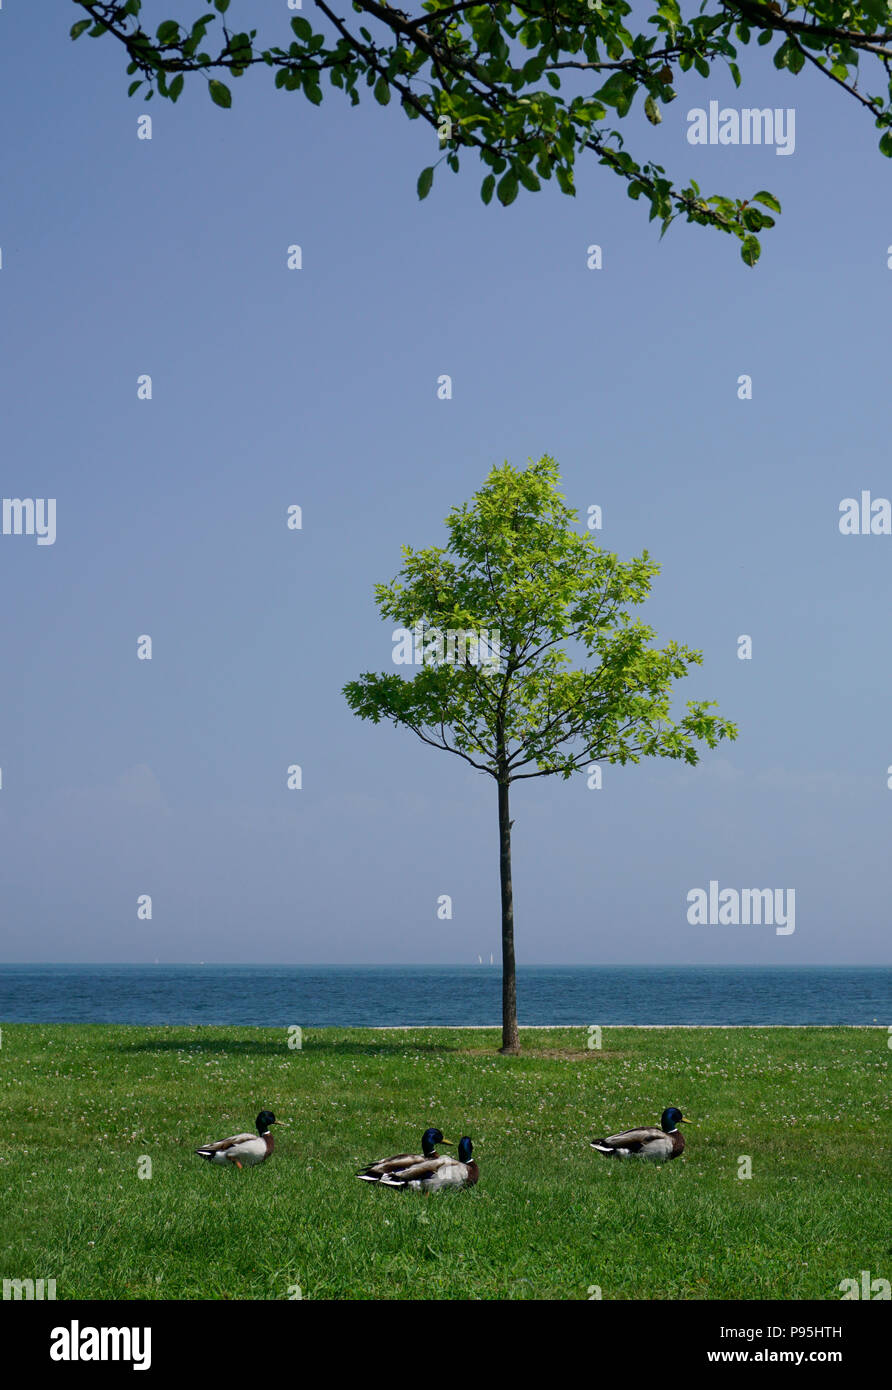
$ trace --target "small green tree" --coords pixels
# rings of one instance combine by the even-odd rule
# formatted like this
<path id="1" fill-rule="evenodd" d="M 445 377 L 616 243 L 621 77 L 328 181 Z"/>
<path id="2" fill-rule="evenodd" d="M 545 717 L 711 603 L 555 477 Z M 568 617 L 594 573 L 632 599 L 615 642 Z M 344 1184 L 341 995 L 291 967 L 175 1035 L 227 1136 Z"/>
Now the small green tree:
<path id="1" fill-rule="evenodd" d="M 415 733 L 423 742 L 457 755 L 497 783 L 501 898 L 503 990 L 502 1052 L 518 1052 L 511 844 L 510 787 L 517 781 L 551 774 L 567 778 L 593 761 L 624 764 L 651 755 L 698 762 L 697 739 L 714 748 L 721 738 L 736 738 L 736 726 L 714 713 L 714 702 L 691 701 L 677 723 L 670 718 L 670 686 L 703 658 L 701 653 L 671 642 L 662 650 L 649 646 L 655 632 L 627 611 L 644 600 L 659 569 L 646 553 L 627 562 L 600 548 L 589 531 L 579 534 L 576 514 L 562 498 L 557 464 L 547 455 L 521 471 L 507 464 L 494 469 L 470 503 L 454 508 L 446 520 L 449 548 L 403 549 L 404 565 L 394 582 L 375 586 L 375 597 L 383 618 L 400 623 L 422 663 L 414 677 L 366 673 L 343 689 L 353 712 L 377 724 L 384 718 Z M 573 644 L 588 665 L 574 670 L 566 644 Z"/>

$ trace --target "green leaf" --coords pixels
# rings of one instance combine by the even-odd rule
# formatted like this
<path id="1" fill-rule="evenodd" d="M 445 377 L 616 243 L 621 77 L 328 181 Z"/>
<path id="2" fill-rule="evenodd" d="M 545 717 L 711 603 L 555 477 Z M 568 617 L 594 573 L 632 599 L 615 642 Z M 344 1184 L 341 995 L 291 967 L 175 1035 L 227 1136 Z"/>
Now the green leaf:
<path id="1" fill-rule="evenodd" d="M 614 107 L 620 116 L 624 116 L 630 108 L 637 86 L 635 79 L 627 72 L 614 72 L 600 90 L 595 95 L 600 101 Z"/>
<path id="2" fill-rule="evenodd" d="M 230 108 L 232 103 L 231 93 L 227 86 L 215 79 L 211 79 L 209 83 L 209 92 L 212 100 L 217 105 L 224 108 Z"/>
<path id="3" fill-rule="evenodd" d="M 159 25 L 156 34 L 158 42 L 162 44 L 166 44 L 176 40 L 179 34 L 179 25 L 177 21 L 172 20 L 168 20 Z"/>
<path id="4" fill-rule="evenodd" d="M 390 87 L 386 77 L 382 75 L 379 78 L 374 87 L 374 95 L 377 102 L 383 106 L 389 104 L 391 97 Z"/>
<path id="5" fill-rule="evenodd" d="M 178 73 L 173 79 L 169 86 L 168 94 L 171 100 L 175 103 L 183 89 L 184 83 L 184 74 Z"/>
<path id="6" fill-rule="evenodd" d="M 498 183 L 496 190 L 497 197 L 503 206 L 508 206 L 515 200 L 518 192 L 518 179 L 513 169 L 509 168 Z"/>
<path id="7" fill-rule="evenodd" d="M 651 124 L 656 125 L 661 123 L 662 117 L 658 106 L 653 97 L 649 94 L 645 101 L 644 108 L 646 117 Z"/>
<path id="8" fill-rule="evenodd" d="M 491 201 L 495 186 L 495 175 L 491 173 L 484 179 L 481 188 L 481 197 L 484 204 L 488 205 Z"/>
<path id="9" fill-rule="evenodd" d="M 804 54 L 798 46 L 791 44 L 790 50 L 788 56 L 787 67 L 793 74 L 797 74 L 804 67 L 806 59 Z"/>
<path id="10" fill-rule="evenodd" d="M 888 157 L 892 157 L 892 131 L 886 130 L 879 141 L 879 148 L 881 153 Z"/>
<path id="11" fill-rule="evenodd" d="M 761 247 L 758 238 L 753 235 L 748 235 L 743 240 L 741 248 L 741 256 L 745 263 L 751 267 L 755 265 L 758 260 L 761 253 Z"/>
<path id="12" fill-rule="evenodd" d="M 128 97 L 131 97 L 142 84 L 142 79 L 137 79 L 128 86 Z"/>
<path id="13" fill-rule="evenodd" d="M 70 38 L 75 39 L 88 28 L 89 28 L 92 22 L 90 19 L 84 19 L 73 24 L 70 30 Z"/>
<path id="14" fill-rule="evenodd" d="M 782 209 L 779 200 L 771 193 L 763 190 L 754 194 L 752 201 L 756 201 L 781 214 Z"/>
<path id="15" fill-rule="evenodd" d="M 309 41 L 313 35 L 313 30 L 311 25 L 304 17 L 296 17 L 291 19 L 291 27 L 296 36 L 302 40 Z"/>
<path id="16" fill-rule="evenodd" d="M 421 173 L 417 181 L 417 193 L 420 200 L 425 199 L 428 195 L 432 186 L 434 175 L 434 167 L 427 167 Z"/>
<path id="17" fill-rule="evenodd" d="M 217 11 L 221 14 L 225 14 L 229 7 L 230 0 L 212 0 Z"/>
<path id="18" fill-rule="evenodd" d="M 677 0 L 664 0 L 664 3 L 660 4 L 657 9 L 657 14 L 666 20 L 672 32 L 674 33 L 675 28 L 682 23 L 682 16 Z"/>

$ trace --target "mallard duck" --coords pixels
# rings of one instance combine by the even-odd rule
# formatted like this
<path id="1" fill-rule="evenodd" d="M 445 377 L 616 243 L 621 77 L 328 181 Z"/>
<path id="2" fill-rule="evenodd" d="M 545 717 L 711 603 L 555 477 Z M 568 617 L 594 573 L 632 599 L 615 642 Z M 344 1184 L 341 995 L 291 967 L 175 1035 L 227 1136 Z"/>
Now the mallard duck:
<path id="1" fill-rule="evenodd" d="M 409 1167 L 387 1174 L 379 1180 L 382 1185 L 429 1192 L 449 1187 L 459 1188 L 476 1184 L 479 1176 L 478 1165 L 472 1159 L 472 1141 L 466 1136 L 459 1141 L 456 1159 L 451 1156 L 430 1157 Z"/>
<path id="2" fill-rule="evenodd" d="M 216 1163 L 232 1163 L 239 1168 L 256 1165 L 263 1162 L 273 1152 L 274 1142 L 269 1127 L 276 1122 L 275 1115 L 266 1109 L 258 1114 L 256 1122 L 257 1134 L 243 1133 L 198 1148 L 195 1153 L 209 1161 Z"/>
<path id="3" fill-rule="evenodd" d="M 388 1174 L 397 1173 L 403 1169 L 423 1163 L 427 1160 L 439 1157 L 436 1150 L 438 1144 L 452 1146 L 450 1141 L 445 1140 L 441 1130 L 429 1127 L 422 1136 L 422 1155 L 406 1154 L 396 1155 L 369 1165 L 357 1175 L 362 1180 L 373 1182 L 381 1182 Z"/>
<path id="4" fill-rule="evenodd" d="M 685 1145 L 684 1136 L 676 1129 L 679 1123 L 688 1122 L 677 1107 L 669 1107 L 663 1111 L 660 1127 L 644 1127 L 629 1130 L 590 1142 L 592 1148 L 605 1155 L 623 1158 L 630 1156 L 639 1156 L 653 1161 L 662 1162 L 676 1158 L 683 1152 Z"/>

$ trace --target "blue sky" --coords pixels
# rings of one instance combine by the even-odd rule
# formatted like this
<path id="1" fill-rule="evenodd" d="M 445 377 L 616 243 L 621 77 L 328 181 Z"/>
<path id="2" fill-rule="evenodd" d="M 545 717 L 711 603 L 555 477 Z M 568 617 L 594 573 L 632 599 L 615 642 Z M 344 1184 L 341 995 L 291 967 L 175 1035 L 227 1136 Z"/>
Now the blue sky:
<path id="1" fill-rule="evenodd" d="M 746 56 L 744 87 L 690 75 L 657 130 L 630 119 L 626 138 L 708 192 L 775 191 L 785 207 L 756 271 L 745 268 L 732 238 L 677 223 L 664 239 L 606 170 L 580 167 L 575 201 L 550 187 L 507 208 L 482 206 L 473 159 L 418 203 L 415 178 L 437 155 L 434 132 L 368 100 L 354 110 L 334 91 L 319 108 L 275 89 L 266 70 L 235 83 L 233 109 L 218 110 L 197 81 L 177 103 L 127 101 L 122 56 L 110 40 L 68 42 L 73 5 L 6 0 L 0 13 L 0 97 L 4 134 L 0 280 L 2 497 L 57 498 L 57 541 L 1 535 L 3 686 L 0 739 L 3 906 L 0 954 L 4 960 L 462 962 L 499 947 L 495 785 L 405 733 L 356 721 L 339 693 L 346 679 L 390 665 L 390 629 L 378 620 L 371 589 L 399 569 L 399 546 L 441 542 L 445 513 L 479 487 L 492 464 L 554 454 L 571 505 L 603 507 L 602 544 L 626 556 L 647 548 L 664 567 L 643 615 L 668 638 L 703 649 L 704 662 L 678 694 L 716 700 L 742 733 L 692 770 L 670 763 L 604 769 L 604 787 L 539 778 L 514 789 L 515 902 L 520 962 L 885 963 L 892 889 L 888 621 L 892 536 L 841 536 L 838 507 L 845 496 L 892 496 L 889 450 L 890 173 L 867 113 L 812 74 L 777 74 L 762 52 Z M 796 151 L 688 144 L 686 113 L 709 102 L 796 109 Z M 796 889 L 796 930 L 688 925 L 686 894 L 709 884 Z M 268 6 L 271 39 L 288 28 L 285 4 Z M 152 635 L 153 661 L 136 660 L 137 637 Z M 302 765 L 303 790 L 287 791 L 286 768 Z M 585 268 L 589 244 L 603 247 L 603 270 Z M 152 374 L 153 400 L 137 400 L 139 374 Z M 152 895 L 152 921 L 137 921 L 138 895 Z M 289 244 L 302 245 L 303 270 L 286 269 Z M 287 530 L 287 506 L 303 507 L 303 530 Z M 753 636 L 753 660 L 737 660 L 739 634 Z M 157 17 L 192 15 L 193 7 L 171 0 Z M 136 139 L 142 112 L 154 117 L 152 141 Z M 737 399 L 739 374 L 753 376 L 753 400 Z M 439 895 L 452 895 L 453 920 L 436 919 Z M 453 399 L 437 400 L 439 374 L 453 377 Z"/>

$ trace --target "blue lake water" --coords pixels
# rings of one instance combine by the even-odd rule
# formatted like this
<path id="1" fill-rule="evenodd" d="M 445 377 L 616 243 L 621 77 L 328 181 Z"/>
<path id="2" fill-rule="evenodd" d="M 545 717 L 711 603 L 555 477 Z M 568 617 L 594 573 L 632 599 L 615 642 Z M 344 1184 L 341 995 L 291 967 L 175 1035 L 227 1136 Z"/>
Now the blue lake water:
<path id="1" fill-rule="evenodd" d="M 159 965 L 0 965 L 0 1023 L 31 1022 L 299 1026 L 499 1025 L 501 1013 L 499 967 L 485 966 L 385 966 Z M 892 970 L 888 967 L 722 967 L 525 966 L 518 969 L 519 1016 L 522 1025 L 719 1025 L 892 1024 Z"/>

